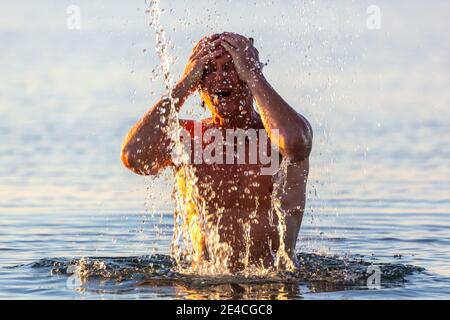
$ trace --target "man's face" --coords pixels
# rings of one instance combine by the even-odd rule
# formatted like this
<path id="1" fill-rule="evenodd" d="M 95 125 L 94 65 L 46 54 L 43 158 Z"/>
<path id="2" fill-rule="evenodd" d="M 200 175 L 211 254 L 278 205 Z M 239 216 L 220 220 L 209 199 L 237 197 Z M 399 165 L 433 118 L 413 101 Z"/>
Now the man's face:
<path id="1" fill-rule="evenodd" d="M 245 83 L 240 80 L 236 71 L 232 60 L 228 53 L 224 53 L 223 55 L 209 62 L 203 75 L 200 85 L 200 90 L 202 95 L 208 103 L 210 107 L 214 108 L 216 112 L 222 115 L 233 115 L 240 111 L 239 107 L 240 101 L 245 102 L 250 93 Z"/>

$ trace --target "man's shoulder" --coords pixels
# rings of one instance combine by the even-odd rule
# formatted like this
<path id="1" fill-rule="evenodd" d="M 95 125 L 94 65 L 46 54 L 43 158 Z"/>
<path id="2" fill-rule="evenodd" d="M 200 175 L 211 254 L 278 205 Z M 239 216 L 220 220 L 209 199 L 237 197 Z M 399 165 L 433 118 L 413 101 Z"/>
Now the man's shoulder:
<path id="1" fill-rule="evenodd" d="M 214 123 L 211 118 L 206 118 L 204 119 L 199 120 L 185 119 L 179 119 L 179 123 L 182 128 L 189 133 L 191 137 L 194 137 L 195 135 L 202 134 L 207 130 L 212 128 L 216 128 L 217 127 Z"/>
<path id="2" fill-rule="evenodd" d="M 206 120 L 209 120 L 207 119 L 198 120 L 188 119 L 180 119 L 178 120 L 181 127 L 189 131 L 193 130 L 195 126 L 205 126 Z"/>

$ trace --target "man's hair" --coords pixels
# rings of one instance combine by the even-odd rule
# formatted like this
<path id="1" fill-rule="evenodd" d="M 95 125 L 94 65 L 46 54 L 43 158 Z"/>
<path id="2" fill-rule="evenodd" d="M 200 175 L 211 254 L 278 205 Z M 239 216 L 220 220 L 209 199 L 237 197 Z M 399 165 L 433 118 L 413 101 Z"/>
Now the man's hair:
<path id="1" fill-rule="evenodd" d="M 204 110 L 206 106 L 206 104 L 205 99 L 201 98 L 202 95 L 200 94 L 201 101 L 201 106 Z M 254 45 L 254 38 L 252 37 L 248 37 L 248 38 L 252 45 Z M 197 89 L 199 93 L 200 93 L 201 89 L 201 85 L 199 85 Z M 223 35 L 225 33 L 221 33 L 217 35 L 219 36 L 219 37 Z M 205 70 L 202 76 L 202 79 L 206 73 L 206 71 Z"/>

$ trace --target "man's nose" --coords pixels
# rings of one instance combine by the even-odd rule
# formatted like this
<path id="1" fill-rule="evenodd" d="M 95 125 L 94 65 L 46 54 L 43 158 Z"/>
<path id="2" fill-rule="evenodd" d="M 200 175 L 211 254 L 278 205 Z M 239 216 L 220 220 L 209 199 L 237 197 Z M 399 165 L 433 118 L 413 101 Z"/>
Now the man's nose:
<path id="1" fill-rule="evenodd" d="M 215 79 L 216 82 L 223 84 L 230 82 L 230 74 L 224 66 L 225 65 L 218 66 L 220 65 L 216 66 Z"/>
<path id="2" fill-rule="evenodd" d="M 226 71 L 225 70 L 225 65 L 228 61 L 229 63 L 230 58 L 226 56 L 222 56 L 215 60 L 216 68 L 215 79 L 216 81 L 220 81 L 224 79 L 224 78 L 228 78 L 228 75 Z"/>
<path id="3" fill-rule="evenodd" d="M 218 66 L 216 70 L 215 76 L 215 80 L 219 82 L 222 81 L 225 77 L 226 79 L 226 73 L 223 68 Z"/>

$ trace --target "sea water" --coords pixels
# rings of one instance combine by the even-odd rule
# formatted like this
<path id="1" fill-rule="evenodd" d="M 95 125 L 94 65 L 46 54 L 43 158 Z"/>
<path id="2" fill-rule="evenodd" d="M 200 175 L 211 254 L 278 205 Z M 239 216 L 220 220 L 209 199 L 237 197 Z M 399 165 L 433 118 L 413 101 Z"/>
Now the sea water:
<path id="1" fill-rule="evenodd" d="M 271 2 L 243 5 L 239 10 L 228 8 L 226 1 L 211 6 L 178 2 L 165 3 L 160 23 L 166 31 L 166 42 L 173 51 L 169 74 L 176 77 L 195 40 L 206 33 L 227 30 L 252 35 L 264 61 L 268 61 L 265 73 L 273 85 L 294 107 L 311 121 L 315 134 L 306 211 L 298 242 L 299 271 L 251 277 L 180 272 L 171 250 L 174 226 L 171 171 L 157 179 L 145 181 L 122 168 L 118 154 L 122 138 L 132 125 L 167 89 L 160 57 L 153 51 L 155 32 L 145 22 L 148 8 L 139 1 L 134 5 L 111 1 L 106 4 L 80 2 L 82 22 L 80 31 L 68 30 L 59 17 L 66 8 L 62 6 L 49 11 L 44 5 L 16 4 L 1 11 L 24 19 L 5 20 L 1 38 L 10 44 L 2 54 L 1 69 L 7 77 L 1 78 L 0 137 L 0 297 L 5 298 L 271 298 L 275 299 L 296 298 L 446 298 L 450 297 L 449 186 L 449 134 L 447 48 L 439 30 L 449 24 L 442 13 L 448 11 L 447 3 L 433 6 L 433 20 L 417 19 L 420 25 L 410 25 L 401 5 L 381 1 L 380 6 L 388 16 L 394 12 L 399 25 L 387 18 L 380 31 L 368 31 L 365 24 L 367 3 L 348 2 L 345 8 L 329 6 L 315 2 L 294 3 L 290 12 Z M 412 16 L 420 15 L 426 4 L 412 0 L 408 8 Z M 187 107 L 195 111 L 196 99 L 187 102 Z M 378 275 L 381 283 L 367 281 L 374 275 Z M 148 77 L 154 67 L 159 75 Z M 265 27 L 267 21 L 273 21 L 271 29 Z"/>

